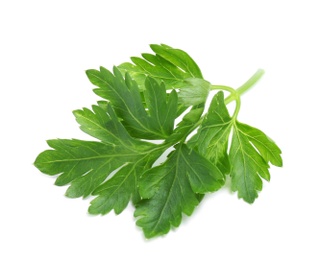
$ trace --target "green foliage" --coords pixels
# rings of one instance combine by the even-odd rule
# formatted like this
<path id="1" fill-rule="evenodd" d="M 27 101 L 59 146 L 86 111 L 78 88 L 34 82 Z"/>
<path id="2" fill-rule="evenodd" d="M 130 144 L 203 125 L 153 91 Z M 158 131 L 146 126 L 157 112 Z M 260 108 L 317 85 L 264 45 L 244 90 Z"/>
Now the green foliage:
<path id="1" fill-rule="evenodd" d="M 173 130 L 174 122 L 177 110 L 177 96 L 175 91 L 173 91 L 167 96 L 164 84 L 163 83 L 159 84 L 153 79 L 148 77 L 145 80 L 145 87 L 144 96 L 148 110 L 146 111 L 142 101 L 138 86 L 135 81 L 132 80 L 127 72 L 124 79 L 118 69 L 114 67 L 114 75 L 109 71 L 102 67 L 101 66 L 100 71 L 96 70 L 89 70 L 86 72 L 89 79 L 93 84 L 100 87 L 94 90 L 95 93 L 106 100 L 110 101 L 118 117 L 122 119 L 123 124 L 132 136 L 147 139 L 164 139 L 171 134 Z"/>
<path id="2" fill-rule="evenodd" d="M 231 172 L 232 180 L 232 191 L 238 191 L 238 196 L 249 203 L 253 203 L 258 196 L 257 192 L 262 190 L 262 178 L 268 181 L 270 180 L 269 167 L 269 162 L 277 166 L 282 166 L 282 160 L 280 156 L 281 151 L 272 140 L 267 137 L 262 131 L 247 125 L 237 122 L 236 121 L 234 129 L 231 146 L 229 154 L 231 164 L 233 165 Z"/>
<path id="3" fill-rule="evenodd" d="M 161 82 L 164 82 L 167 89 L 175 89 L 183 87 L 187 87 L 187 82 L 185 85 L 185 80 L 192 78 L 202 79 L 202 74 L 198 66 L 190 56 L 185 52 L 181 50 L 172 48 L 166 45 L 161 45 L 151 44 L 150 46 L 155 54 L 142 54 L 142 58 L 136 57 L 132 57 L 131 59 L 133 63 L 124 63 L 117 67 L 124 73 L 129 73 L 133 79 L 137 82 L 141 89 L 144 89 L 144 83 L 147 76 L 151 77 Z"/>
<path id="4" fill-rule="evenodd" d="M 190 216 L 195 208 L 199 203 L 200 198 L 196 195 L 218 190 L 224 183 L 224 176 L 215 165 L 194 151 L 190 150 L 185 144 L 180 144 L 176 149 L 162 165 L 152 168 L 144 173 L 140 181 L 140 194 L 143 199 L 135 212 L 135 217 L 142 217 L 137 221 L 137 225 L 143 228 L 145 236 L 148 238 L 161 234 L 166 234 L 170 229 L 171 225 L 178 227 L 181 222 L 182 216 L 182 212 Z"/>
<path id="5" fill-rule="evenodd" d="M 39 154 L 34 164 L 43 173 L 57 176 L 55 184 L 60 186 L 69 185 L 65 196 L 72 198 L 93 196 L 89 210 L 90 214 L 106 214 L 113 210 L 116 214 L 120 214 L 131 200 L 136 209 L 134 214 L 137 219 L 137 225 L 143 229 L 145 237 L 149 238 L 168 233 L 172 227 L 179 227 L 183 214 L 190 216 L 205 194 L 216 191 L 224 185 L 226 176 L 230 176 L 232 190 L 249 203 L 253 203 L 262 187 L 262 179 L 270 181 L 269 165 L 282 166 L 281 152 L 277 145 L 261 131 L 245 124 L 238 122 L 237 117 L 240 107 L 240 94 L 252 86 L 258 77 L 256 75 L 237 91 L 229 87 L 212 85 L 204 79 L 198 66 L 186 52 L 164 45 L 150 45 L 155 54 L 142 54 L 142 58 L 134 57 L 131 63 L 125 63 L 113 68 L 113 72 L 102 67 L 98 70 L 91 69 L 86 72 L 89 79 L 96 87 L 93 91 L 103 99 L 90 109 L 84 108 L 73 112 L 82 131 L 94 137 L 97 141 L 87 141 L 72 139 L 48 140 L 49 149 Z M 220 90 L 212 99 L 206 114 L 204 112 L 205 104 L 211 90 Z M 232 116 L 228 113 L 226 101 L 236 101 L 236 109 Z M 172 150 L 159 166 L 158 160 L 168 149 Z M 225 100 L 224 91 L 229 91 L 232 95 Z M 183 116 L 179 123 L 176 119 L 184 112 Z"/>

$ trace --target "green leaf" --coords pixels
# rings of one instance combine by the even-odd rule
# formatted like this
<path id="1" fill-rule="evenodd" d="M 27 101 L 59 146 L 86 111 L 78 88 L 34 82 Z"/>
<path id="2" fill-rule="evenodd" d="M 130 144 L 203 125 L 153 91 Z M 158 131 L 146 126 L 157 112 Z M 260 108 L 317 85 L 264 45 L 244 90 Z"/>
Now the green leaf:
<path id="1" fill-rule="evenodd" d="M 268 181 L 270 180 L 269 167 L 268 161 L 277 166 L 282 166 L 282 160 L 280 154 L 281 152 L 277 145 L 262 132 L 259 130 L 244 124 L 236 122 L 234 129 L 230 151 L 230 162 L 232 166 L 231 172 L 232 182 L 232 191 L 238 191 L 238 197 L 243 199 L 249 203 L 253 203 L 258 196 L 258 191 L 262 190 L 262 178 Z"/>
<path id="2" fill-rule="evenodd" d="M 62 185 L 71 184 L 66 193 L 67 197 L 85 197 L 91 194 L 98 195 L 90 208 L 90 212 L 96 214 L 106 214 L 109 210 L 114 209 L 116 213 L 120 213 L 126 206 L 132 197 L 135 203 L 139 200 L 136 181 L 140 177 L 144 170 L 149 168 L 166 148 L 150 143 L 134 139 L 129 135 L 124 127 L 118 120 L 110 104 L 104 102 L 100 102 L 100 106 L 93 106 L 93 111 L 86 109 L 74 111 L 77 120 L 80 124 L 82 130 L 95 137 L 101 140 L 102 142 L 60 139 L 48 141 L 49 146 L 54 149 L 42 152 L 37 158 L 34 165 L 45 174 L 54 175 L 60 174 L 57 179 L 55 184 L 60 186 Z M 120 168 L 122 168 L 110 178 L 108 179 L 111 173 Z M 95 206 L 102 203 L 104 205 Z"/>
<path id="3" fill-rule="evenodd" d="M 161 165 L 153 168 L 144 173 L 140 182 L 140 193 L 143 199 L 135 211 L 135 216 L 139 218 L 137 221 L 137 225 L 143 228 L 145 236 L 149 238 L 159 235 L 165 234 L 170 230 L 171 226 L 178 227 L 182 219 L 182 214 L 191 215 L 194 209 L 199 203 L 199 198 L 196 193 L 204 193 L 216 191 L 223 185 L 224 181 L 223 174 L 214 165 L 194 151 L 190 150 L 185 144 L 181 144 L 177 148 L 169 157 L 167 161 Z"/>
<path id="4" fill-rule="evenodd" d="M 77 110 L 73 111 L 76 120 L 80 125 L 80 129 L 84 132 L 98 139 L 107 144 L 115 145 L 134 146 L 136 141 L 130 136 L 125 128 L 118 122 L 117 117 L 113 110 L 108 102 L 104 101 L 100 101 L 98 106 L 93 104 L 92 110 L 85 108 L 82 110 Z M 122 141 L 125 140 L 125 143 Z"/>
<path id="5" fill-rule="evenodd" d="M 210 160 L 215 164 L 218 164 L 223 157 L 225 161 L 224 166 L 228 159 L 227 153 L 227 149 L 229 136 L 232 126 L 232 119 L 229 114 L 224 101 L 224 93 L 221 91 L 214 96 L 206 116 L 198 130 L 197 134 L 193 136 L 189 143 L 190 147 L 196 147 L 200 153 Z"/>
<path id="6" fill-rule="evenodd" d="M 137 83 L 141 91 L 145 91 L 144 83 L 147 77 L 155 78 L 159 83 L 164 82 L 167 89 L 180 89 L 179 95 L 179 103 L 187 107 L 190 106 L 194 106 L 205 102 L 209 93 L 210 83 L 204 80 L 203 80 L 201 72 L 198 66 L 192 58 L 185 52 L 181 50 L 173 48 L 163 44 L 161 45 L 152 44 L 151 47 L 155 54 L 155 55 L 146 53 L 142 54 L 142 58 L 136 57 L 131 58 L 133 64 L 127 62 L 117 66 L 124 76 L 128 72 Z"/>
<path id="7" fill-rule="evenodd" d="M 173 64 L 184 71 L 184 72 L 189 73 L 192 77 L 197 78 L 202 78 L 202 75 L 200 70 L 198 66 L 190 56 L 185 52 L 181 50 L 177 49 L 175 49 L 167 45 L 163 44 L 159 45 L 155 44 L 150 44 L 151 48 L 156 54 L 172 63 Z"/>
<path id="8" fill-rule="evenodd" d="M 280 167 L 282 166 L 281 149 L 275 144 L 276 143 L 261 131 L 248 125 L 241 123 L 236 123 L 241 132 L 246 135 L 250 142 L 256 147 L 258 151 L 266 162 L 269 162 L 274 165 Z"/>
<path id="9" fill-rule="evenodd" d="M 141 174 L 145 169 L 143 166 L 144 162 L 142 158 L 136 163 L 131 162 L 125 165 L 108 181 L 96 188 L 92 194 L 92 195 L 99 196 L 92 200 L 89 209 L 89 214 L 101 214 L 103 215 L 109 213 L 113 209 L 116 214 L 120 214 L 127 206 L 131 198 L 132 198 L 134 204 L 139 203 L 140 197 L 138 190 L 138 180 Z"/>
<path id="10" fill-rule="evenodd" d="M 89 70 L 86 72 L 89 79 L 93 84 L 99 87 L 93 91 L 101 97 L 110 101 L 118 117 L 122 119 L 122 122 L 131 135 L 138 138 L 149 139 L 164 139 L 172 133 L 174 125 L 174 121 L 177 113 L 177 96 L 175 91 L 173 91 L 167 96 L 164 84 L 159 84 L 153 79 L 147 78 L 145 84 L 145 97 L 148 107 L 148 111 L 145 110 L 137 84 L 131 78 L 127 73 L 125 79 L 124 78 L 116 67 L 114 67 L 114 75 L 109 71 L 102 67 L 100 67 L 100 71 L 96 70 Z"/>
<path id="11" fill-rule="evenodd" d="M 177 95 L 175 91 L 173 91 L 169 94 L 166 94 L 165 86 L 163 83 L 159 84 L 152 78 L 147 78 L 145 82 L 146 90 L 144 95 L 145 95 L 146 104 L 148 109 L 149 115 L 149 120 L 154 127 L 157 131 L 163 133 L 164 137 L 168 137 L 173 131 L 174 125 L 174 121 L 177 115 L 177 111 L 178 105 Z"/>
<path id="12" fill-rule="evenodd" d="M 123 74 L 129 73 L 132 78 L 138 83 L 139 87 L 143 90 L 146 77 L 150 76 L 160 82 L 164 82 L 167 89 L 176 89 L 190 86 L 185 80 L 191 78 L 197 78 L 202 79 L 202 75 L 198 66 L 190 56 L 185 52 L 181 50 L 172 48 L 166 45 L 160 45 L 152 44 L 151 47 L 155 54 L 142 54 L 142 58 L 136 57 L 132 57 L 131 59 L 133 63 L 124 63 L 118 66 L 118 67 Z"/>

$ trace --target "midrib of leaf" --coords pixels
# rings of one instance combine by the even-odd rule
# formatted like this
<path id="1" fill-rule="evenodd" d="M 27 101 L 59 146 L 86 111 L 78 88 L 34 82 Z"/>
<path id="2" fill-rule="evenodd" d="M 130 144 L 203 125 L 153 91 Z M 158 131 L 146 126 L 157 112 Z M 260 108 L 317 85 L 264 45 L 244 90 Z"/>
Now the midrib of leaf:
<path id="1" fill-rule="evenodd" d="M 175 185 L 175 183 L 178 178 L 178 163 L 175 164 L 177 165 L 172 166 L 167 172 L 169 173 L 164 176 L 167 176 L 172 169 L 175 168 L 175 174 L 171 187 L 170 187 L 168 195 L 166 200 L 163 206 L 159 217 L 154 228 L 153 229 L 152 233 L 153 235 L 155 231 L 161 221 L 163 217 L 164 212 L 170 199 L 173 189 L 173 188 Z M 178 150 L 177 160 L 175 161 L 179 162 L 180 152 L 180 150 Z M 180 187 L 181 191 L 183 190 L 182 187 Z M 183 195 L 183 192 L 181 192 L 181 195 Z M 178 186 L 180 186 L 179 184 Z M 171 223 L 170 224 L 171 226 Z"/>
<path id="2" fill-rule="evenodd" d="M 138 154 L 143 155 L 144 155 L 143 159 L 148 157 L 150 154 L 159 150 L 163 150 L 163 151 L 169 147 L 167 144 L 161 144 L 154 148 L 153 149 L 144 151 L 136 152 L 137 150 L 134 151 L 134 153 L 125 153 L 127 154 L 121 153 L 115 154 L 113 153 L 109 155 L 110 154 L 104 154 L 97 156 L 92 156 L 79 158 L 63 159 L 51 161 L 44 162 L 41 164 L 46 164 L 51 163 L 69 161 L 78 161 L 83 160 L 100 159 L 105 158 L 120 157 L 137 156 Z M 75 156 L 66 150 L 64 151 L 68 152 L 73 158 Z M 88 148 L 96 153 L 98 153 L 90 148 Z"/>
<path id="3" fill-rule="evenodd" d="M 162 219 L 163 218 L 164 210 L 166 209 L 167 205 L 172 193 L 173 187 L 175 184 L 175 182 L 177 178 L 177 174 L 175 174 L 172 184 L 169 190 L 169 193 L 165 202 L 163 206 L 159 217 L 154 228 L 153 229 L 152 233 L 150 234 L 154 234 L 155 231 Z M 170 168 L 170 170 L 175 167 L 176 166 L 174 166 Z M 167 175 L 168 174 L 164 175 L 167 176 Z M 170 172 L 169 170 L 168 172 Z"/>
<path id="4" fill-rule="evenodd" d="M 250 193 L 248 192 L 247 183 L 247 175 L 246 177 L 247 171 L 246 161 L 245 159 L 243 147 L 242 143 L 240 139 L 240 135 L 239 135 L 237 126 L 235 124 L 234 126 L 234 131 L 236 131 L 236 135 L 239 145 L 238 149 L 237 149 L 236 153 L 238 153 L 238 151 L 241 151 L 241 156 L 243 160 L 244 166 L 244 182 L 246 193 L 249 194 L 249 198 L 250 197 Z"/>
<path id="5" fill-rule="evenodd" d="M 132 156 L 136 155 L 136 153 L 132 154 L 126 154 L 118 153 L 120 154 L 103 155 L 98 156 L 94 156 L 79 158 L 64 159 L 56 160 L 51 161 L 41 162 L 41 164 L 46 164 L 60 162 L 69 162 L 85 160 L 90 160 L 106 158 L 113 157 L 123 157 Z"/>

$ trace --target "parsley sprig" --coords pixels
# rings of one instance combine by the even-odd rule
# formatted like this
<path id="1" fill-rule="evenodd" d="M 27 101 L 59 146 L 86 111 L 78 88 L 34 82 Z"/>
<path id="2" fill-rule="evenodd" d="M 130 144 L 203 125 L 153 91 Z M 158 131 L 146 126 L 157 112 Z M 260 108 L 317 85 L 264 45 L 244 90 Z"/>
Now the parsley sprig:
<path id="1" fill-rule="evenodd" d="M 270 181 L 269 165 L 282 166 L 281 151 L 271 138 L 258 129 L 242 123 L 237 120 L 241 102 L 240 96 L 255 84 L 263 74 L 263 70 L 259 70 L 243 85 L 237 89 L 220 85 L 213 85 L 204 79 L 198 66 L 186 52 L 164 45 L 153 45 L 150 46 L 154 53 L 131 58 L 131 61 L 114 67 L 112 72 L 102 67 L 98 70 L 93 69 L 86 72 L 91 83 L 97 87 L 93 91 L 103 99 L 89 109 L 85 108 L 74 111 L 74 115 L 82 131 L 94 137 L 98 141 L 86 141 L 74 139 L 58 139 L 46 141 L 51 149 L 44 151 L 36 158 L 35 165 L 41 172 L 50 175 L 58 175 L 55 184 L 60 186 L 70 184 L 65 195 L 71 198 L 94 196 L 89 209 L 90 214 L 106 214 L 113 210 L 117 214 L 121 213 L 131 200 L 135 208 L 136 224 L 143 229 L 145 237 L 149 238 L 168 233 L 172 226 L 178 227 L 182 219 L 182 214 L 191 215 L 206 193 L 215 192 L 223 186 L 227 175 L 231 177 L 231 189 L 248 203 L 253 203 L 262 189 L 262 179 Z M 207 113 L 203 113 L 209 93 L 213 90 L 217 92 L 210 103 Z M 172 150 L 164 162 L 159 165 L 154 164 L 168 149 Z M 236 101 L 236 108 L 231 116 L 228 111 L 227 104 Z M 175 126 L 176 119 L 182 115 L 181 121 Z M 224 92 L 230 93 L 225 99 Z"/>

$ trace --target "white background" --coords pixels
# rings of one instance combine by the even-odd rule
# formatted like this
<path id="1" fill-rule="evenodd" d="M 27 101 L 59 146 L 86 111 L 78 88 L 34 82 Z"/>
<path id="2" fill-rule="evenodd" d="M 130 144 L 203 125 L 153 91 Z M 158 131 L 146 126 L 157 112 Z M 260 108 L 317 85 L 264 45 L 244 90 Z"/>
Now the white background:
<path id="1" fill-rule="evenodd" d="M 319 9 L 315 1 L 204 1 L 200 0 L 192 1 L 143 1 L 139 0 L 99 1 L 18 1 L 0 1 L 0 87 L 1 125 L 0 212 L 0 259 L 151 259 L 263 259 L 319 259 L 318 246 L 319 239 L 318 188 L 319 179 L 318 160 L 318 96 L 319 42 L 318 37 Z M 149 43 L 164 43 L 187 51 L 198 63 L 206 79 L 215 84 L 222 84 L 237 87 L 247 79 L 260 67 L 267 72 L 257 86 L 243 96 L 239 120 L 261 129 L 276 141 L 283 151 L 284 168 L 271 167 L 271 183 L 265 183 L 263 191 L 253 205 L 246 204 L 226 187 L 217 193 L 207 196 L 191 218 L 185 218 L 180 227 L 166 236 L 146 241 L 140 229 L 135 226 L 132 207 L 128 207 L 121 215 L 117 216 L 112 212 L 105 217 L 93 217 L 86 214 L 89 200 L 64 198 L 65 187 L 53 186 L 54 178 L 43 175 L 32 165 L 37 155 L 47 148 L 45 140 L 55 138 L 91 138 L 80 131 L 70 111 L 83 107 L 88 107 L 100 99 L 92 93 L 92 86 L 86 78 L 84 70 L 102 65 L 108 69 L 144 52 L 149 52 Z"/>

